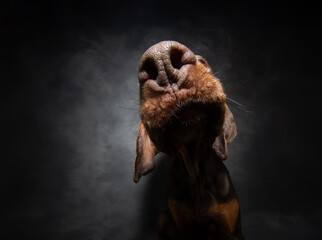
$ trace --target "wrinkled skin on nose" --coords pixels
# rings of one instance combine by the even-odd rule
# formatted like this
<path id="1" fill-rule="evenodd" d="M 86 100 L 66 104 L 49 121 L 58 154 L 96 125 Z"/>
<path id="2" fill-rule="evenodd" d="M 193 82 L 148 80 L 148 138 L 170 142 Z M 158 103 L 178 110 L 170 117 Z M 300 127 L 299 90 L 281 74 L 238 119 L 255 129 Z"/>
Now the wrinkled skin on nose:
<path id="1" fill-rule="evenodd" d="M 175 41 L 163 41 L 151 47 L 146 51 L 142 57 L 139 68 L 139 81 L 142 83 L 150 79 L 155 81 L 159 87 L 165 87 L 170 84 L 179 82 L 178 81 L 182 78 L 181 74 L 185 71 L 180 71 L 183 66 L 189 64 L 194 64 L 196 61 L 196 57 L 194 53 L 185 46 Z"/>

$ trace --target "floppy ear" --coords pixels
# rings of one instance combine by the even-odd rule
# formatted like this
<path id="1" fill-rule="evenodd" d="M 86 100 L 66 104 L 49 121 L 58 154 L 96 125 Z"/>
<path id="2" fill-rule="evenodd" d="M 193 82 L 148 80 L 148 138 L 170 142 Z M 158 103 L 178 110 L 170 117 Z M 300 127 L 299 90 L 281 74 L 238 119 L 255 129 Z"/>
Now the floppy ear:
<path id="1" fill-rule="evenodd" d="M 233 115 L 229 109 L 227 105 L 225 105 L 225 115 L 223 127 L 221 131 L 215 139 L 214 148 L 216 154 L 220 159 L 225 160 L 227 157 L 227 144 L 228 144 L 233 141 L 237 134 L 237 128 L 234 119 Z"/>
<path id="2" fill-rule="evenodd" d="M 224 130 L 226 140 L 227 144 L 231 143 L 233 141 L 237 134 L 237 129 L 235 121 L 233 115 L 229 109 L 227 105 L 225 105 L 226 109 L 225 113 Z"/>
<path id="3" fill-rule="evenodd" d="M 136 155 L 134 163 L 134 168 L 133 179 L 135 183 L 137 183 L 141 177 L 146 175 L 152 171 L 153 171 L 155 167 L 154 162 L 154 157 L 157 153 L 156 147 L 155 146 L 151 140 L 143 124 L 141 122 L 140 127 L 140 128 L 138 132 L 136 143 Z"/>

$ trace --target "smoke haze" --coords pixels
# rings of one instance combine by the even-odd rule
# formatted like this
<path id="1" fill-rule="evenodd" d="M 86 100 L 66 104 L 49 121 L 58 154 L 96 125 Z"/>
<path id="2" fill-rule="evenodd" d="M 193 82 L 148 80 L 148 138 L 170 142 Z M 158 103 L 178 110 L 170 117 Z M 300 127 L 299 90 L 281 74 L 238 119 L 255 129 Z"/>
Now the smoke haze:
<path id="1" fill-rule="evenodd" d="M 39 2 L 9 4 L 5 9 L 6 37 L 4 66 L 3 107 L 2 123 L 4 140 L 2 156 L 3 222 L 1 233 L 8 239 L 93 239 L 160 239 L 155 232 L 155 220 L 166 208 L 166 181 L 171 159 L 161 154 L 156 157 L 157 169 L 134 185 L 132 173 L 139 119 L 137 68 L 141 56 L 148 47 L 162 40 L 176 40 L 207 60 L 217 77 L 221 80 L 227 95 L 231 100 L 227 102 L 237 122 L 238 136 L 229 146 L 227 164 L 241 204 L 243 229 L 246 239 L 320 239 L 322 235 L 320 227 L 322 217 L 321 196 L 318 192 L 321 181 L 318 136 L 322 133 L 317 122 L 321 113 L 318 72 L 321 36 L 313 24 L 315 20 L 314 9 L 304 11 L 306 18 L 295 18 L 298 8 L 265 6 L 256 11 L 231 2 L 218 5 L 214 8 L 173 4 L 167 11 L 163 4 L 150 4 L 146 2 L 110 4 L 59 1 L 51 4 Z M 277 10 L 271 15 L 271 9 Z"/>

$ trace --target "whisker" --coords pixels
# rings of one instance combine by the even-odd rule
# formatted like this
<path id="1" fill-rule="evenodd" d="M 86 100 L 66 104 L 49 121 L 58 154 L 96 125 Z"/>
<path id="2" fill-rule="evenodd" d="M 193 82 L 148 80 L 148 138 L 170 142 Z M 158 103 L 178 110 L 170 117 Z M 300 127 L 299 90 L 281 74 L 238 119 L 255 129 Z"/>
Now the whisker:
<path id="1" fill-rule="evenodd" d="M 239 109 L 243 110 L 245 112 L 249 113 L 253 113 L 253 111 L 247 110 L 247 108 L 243 105 L 236 101 L 227 97 L 226 99 L 235 104 L 239 107 Z"/>
<path id="2" fill-rule="evenodd" d="M 174 116 L 178 119 L 180 119 L 174 112 L 173 115 Z"/>

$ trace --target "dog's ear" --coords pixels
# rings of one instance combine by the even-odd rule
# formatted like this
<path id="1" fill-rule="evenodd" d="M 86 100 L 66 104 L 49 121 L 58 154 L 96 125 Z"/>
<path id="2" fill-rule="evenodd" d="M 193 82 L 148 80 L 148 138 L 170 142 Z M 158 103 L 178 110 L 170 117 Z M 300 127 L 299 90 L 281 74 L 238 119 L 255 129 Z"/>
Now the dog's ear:
<path id="1" fill-rule="evenodd" d="M 146 175 L 152 171 L 153 171 L 155 167 L 154 162 L 154 156 L 158 153 L 156 148 L 152 141 L 151 140 L 143 124 L 141 122 L 140 127 L 140 128 L 138 132 L 136 143 L 136 155 L 134 163 L 134 167 L 133 178 L 134 182 L 137 183 L 141 177 Z"/>
<path id="2" fill-rule="evenodd" d="M 226 108 L 225 113 L 224 130 L 226 140 L 227 144 L 231 143 L 233 141 L 237 134 L 237 129 L 235 121 L 233 115 L 229 109 L 227 105 L 225 105 Z"/>
<path id="3" fill-rule="evenodd" d="M 216 154 L 220 159 L 225 160 L 227 157 L 227 144 L 228 144 L 233 141 L 237 134 L 237 128 L 234 119 L 233 115 L 229 109 L 227 105 L 225 105 L 225 116 L 222 130 L 221 131 L 215 139 L 214 148 Z"/>

